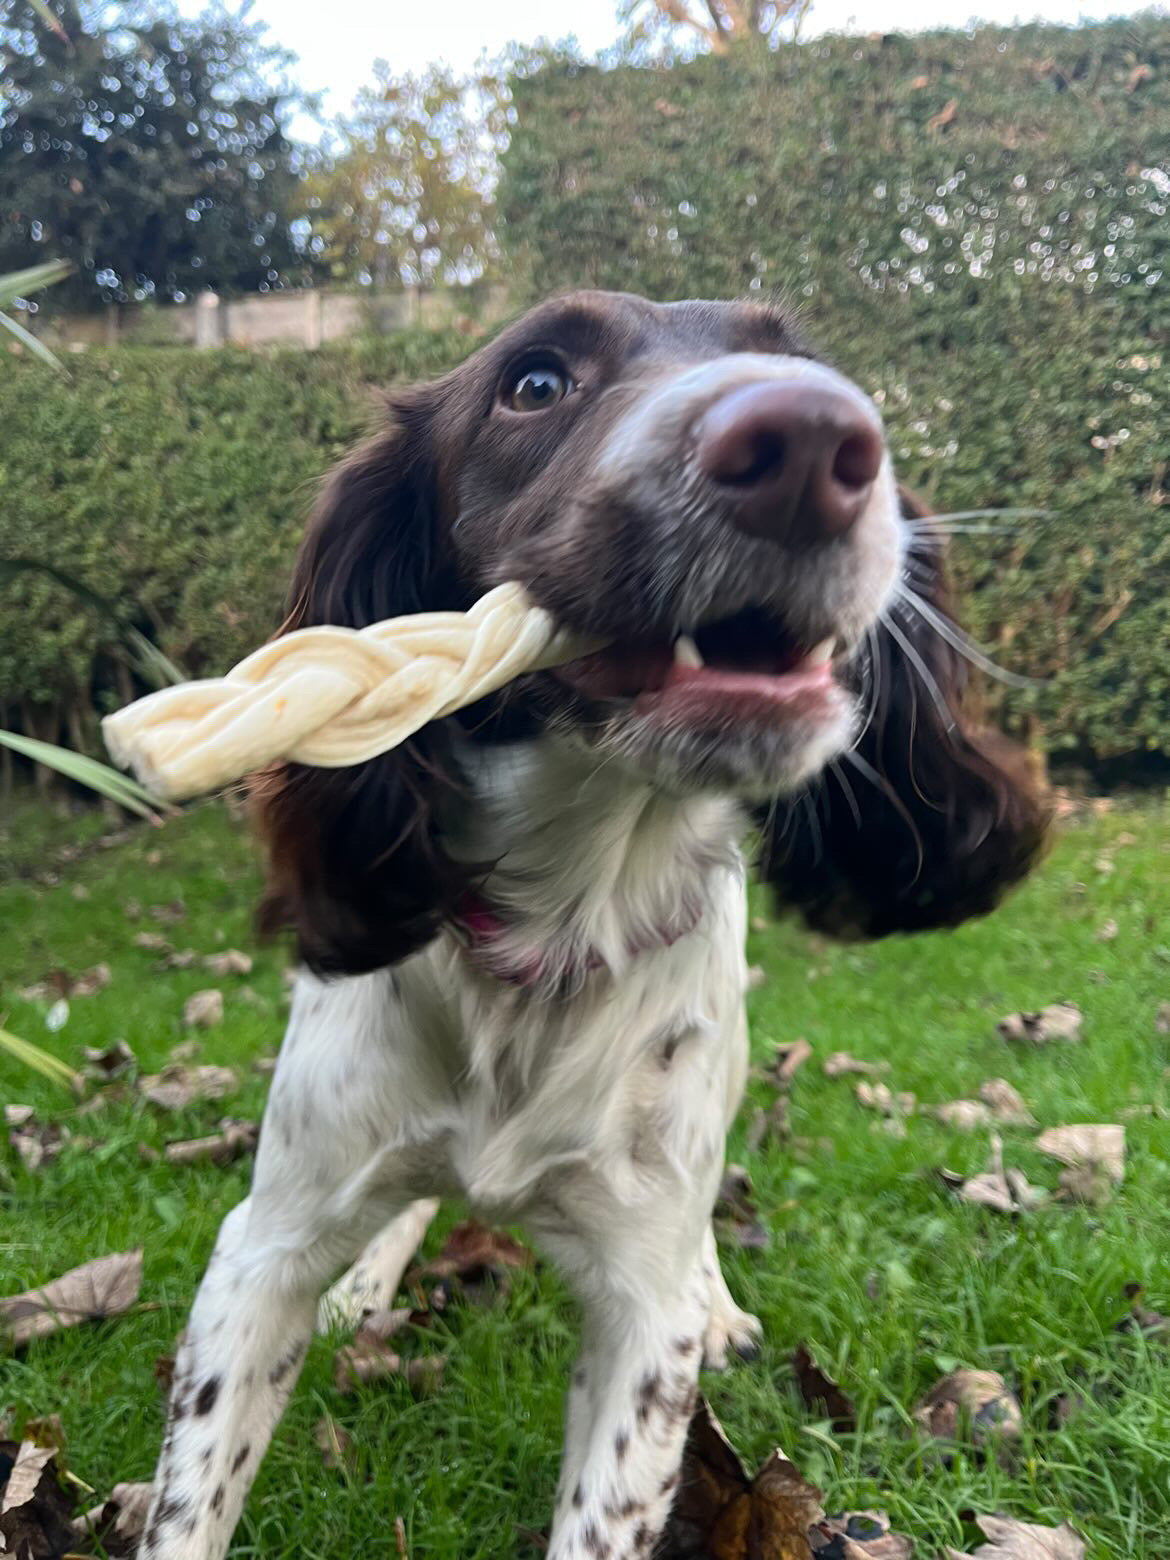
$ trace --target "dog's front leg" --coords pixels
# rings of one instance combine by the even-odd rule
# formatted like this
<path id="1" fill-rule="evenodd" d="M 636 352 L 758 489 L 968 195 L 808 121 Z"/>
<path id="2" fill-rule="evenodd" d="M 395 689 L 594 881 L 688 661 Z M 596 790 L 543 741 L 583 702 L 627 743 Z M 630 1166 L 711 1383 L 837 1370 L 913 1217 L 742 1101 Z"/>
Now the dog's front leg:
<path id="1" fill-rule="evenodd" d="M 548 1560 L 631 1560 L 648 1555 L 670 1508 L 695 1395 L 710 1307 L 710 1285 L 703 1269 L 703 1240 L 707 1207 L 673 1209 L 647 1208 L 621 1233 L 611 1229 L 599 1244 L 547 1240 L 581 1297 L 584 1311 L 584 1342 L 571 1388 L 564 1460 Z"/>
<path id="2" fill-rule="evenodd" d="M 396 1065 L 397 1051 L 383 1042 L 398 1017 L 376 977 L 299 989 L 266 1111 L 251 1195 L 226 1217 L 177 1354 L 168 1425 L 139 1560 L 222 1560 L 249 1486 L 299 1372 L 313 1329 L 316 1300 L 327 1282 L 379 1228 L 417 1195 L 408 1186 L 412 1153 L 402 1113 L 411 1103 Z"/>

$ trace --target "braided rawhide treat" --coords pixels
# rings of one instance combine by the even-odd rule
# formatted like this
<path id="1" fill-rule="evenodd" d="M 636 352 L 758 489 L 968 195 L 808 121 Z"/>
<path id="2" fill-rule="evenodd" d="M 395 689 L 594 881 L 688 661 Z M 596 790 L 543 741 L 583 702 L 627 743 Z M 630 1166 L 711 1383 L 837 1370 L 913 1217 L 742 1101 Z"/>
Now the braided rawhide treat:
<path id="1" fill-rule="evenodd" d="M 424 725 L 472 703 L 524 673 L 565 662 L 594 647 L 559 629 L 547 612 L 533 604 L 519 584 L 509 582 L 490 591 L 467 612 L 437 612 L 388 619 L 359 630 L 330 626 L 303 628 L 271 641 L 245 658 L 224 677 L 186 683 L 157 691 L 107 717 L 101 725 L 110 756 L 162 799 L 179 801 L 237 781 L 279 759 L 325 768 L 358 764 L 398 745 Z"/>

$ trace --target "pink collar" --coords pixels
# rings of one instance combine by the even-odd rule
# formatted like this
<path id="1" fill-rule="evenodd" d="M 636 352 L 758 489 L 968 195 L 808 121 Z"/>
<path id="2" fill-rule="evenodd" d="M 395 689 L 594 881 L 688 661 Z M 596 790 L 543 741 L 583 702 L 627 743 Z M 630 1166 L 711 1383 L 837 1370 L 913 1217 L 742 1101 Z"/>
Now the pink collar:
<path id="1" fill-rule="evenodd" d="M 507 947 L 509 928 L 489 903 L 477 894 L 467 893 L 449 924 L 472 960 L 496 979 L 520 987 L 539 985 L 555 972 L 559 983 L 576 984 L 582 977 L 603 967 L 605 962 L 596 948 L 586 948 L 555 968 L 546 953 L 535 947 L 530 951 Z M 654 929 L 653 933 L 627 943 L 627 951 L 632 957 L 661 948 L 669 947 L 695 929 L 702 917 L 701 905 L 687 902 L 673 922 Z"/>

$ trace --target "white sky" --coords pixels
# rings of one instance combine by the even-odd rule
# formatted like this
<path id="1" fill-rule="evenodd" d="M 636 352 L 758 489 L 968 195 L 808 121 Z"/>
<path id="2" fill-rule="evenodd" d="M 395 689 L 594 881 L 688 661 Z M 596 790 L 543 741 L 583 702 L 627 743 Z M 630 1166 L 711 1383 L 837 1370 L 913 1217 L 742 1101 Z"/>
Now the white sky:
<path id="1" fill-rule="evenodd" d="M 300 56 L 294 75 L 304 89 L 322 92 L 327 116 L 346 109 L 358 88 L 370 79 L 373 60 L 382 56 L 398 71 L 412 70 L 441 58 L 460 70 L 470 69 L 481 52 L 496 53 L 509 41 L 530 43 L 542 36 L 558 39 L 572 32 L 586 54 L 613 44 L 618 35 L 617 0 L 574 0 L 570 5 L 551 0 L 324 0 L 254 0 L 249 15 L 268 24 L 270 38 Z M 815 0 L 807 30 L 889 31 L 964 24 L 970 17 L 1001 23 L 1037 19 L 1067 22 L 1133 13 L 1143 7 L 1121 0 Z M 179 0 L 185 13 L 200 10 L 199 0 Z"/>

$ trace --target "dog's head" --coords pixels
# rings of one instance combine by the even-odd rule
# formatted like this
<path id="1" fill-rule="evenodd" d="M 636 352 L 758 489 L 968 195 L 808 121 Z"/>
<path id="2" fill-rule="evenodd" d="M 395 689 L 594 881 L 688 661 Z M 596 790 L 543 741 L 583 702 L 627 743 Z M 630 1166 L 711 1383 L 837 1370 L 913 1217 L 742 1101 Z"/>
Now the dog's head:
<path id="1" fill-rule="evenodd" d="M 823 924 L 869 932 L 956 921 L 986 908 L 1034 856 L 1044 825 L 1028 786 L 961 723 L 961 663 L 927 616 L 891 617 L 907 569 L 932 615 L 944 596 L 937 549 L 915 545 L 875 405 L 851 382 L 813 357 L 780 312 L 753 304 L 689 302 L 660 306 L 626 295 L 582 292 L 539 306 L 441 380 L 392 395 L 385 429 L 351 456 L 326 483 L 300 554 L 288 628 L 328 622 L 356 626 L 419 610 L 468 607 L 493 584 L 516 579 L 562 623 L 606 647 L 570 665 L 521 679 L 492 702 L 453 719 L 479 742 L 545 731 L 676 795 L 717 790 L 765 805 L 813 784 L 820 818 L 765 848 L 765 865 L 788 899 Z M 362 969 L 401 957 L 427 940 L 466 890 L 468 869 L 446 856 L 436 816 L 461 787 L 450 723 L 439 723 L 399 750 L 349 771 L 277 770 L 260 790 L 275 865 L 265 918 L 296 925 L 303 954 L 320 969 Z M 848 752 L 859 775 L 838 804 L 817 778 Z"/>

